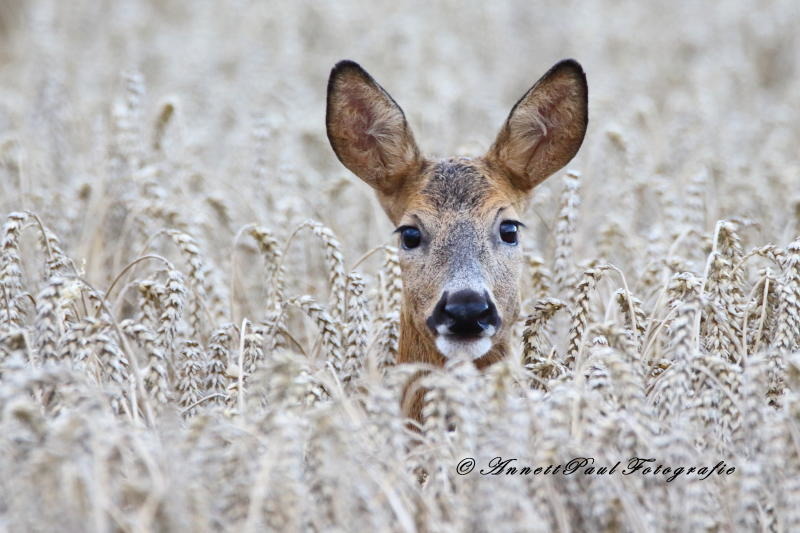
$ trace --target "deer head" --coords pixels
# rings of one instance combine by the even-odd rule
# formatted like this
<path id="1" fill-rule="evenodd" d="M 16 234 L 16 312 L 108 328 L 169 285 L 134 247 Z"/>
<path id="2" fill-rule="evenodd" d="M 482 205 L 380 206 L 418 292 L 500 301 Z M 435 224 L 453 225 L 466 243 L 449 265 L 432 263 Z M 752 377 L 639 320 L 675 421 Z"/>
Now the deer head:
<path id="1" fill-rule="evenodd" d="M 473 360 L 481 368 L 504 356 L 511 328 L 519 313 L 518 287 L 523 257 L 520 239 L 524 224 L 519 220 L 533 188 L 570 161 L 582 144 L 588 121 L 586 78 L 579 63 L 565 59 L 554 66 L 515 104 L 487 154 L 477 158 L 428 159 L 421 154 L 401 108 L 369 74 L 353 61 L 342 61 L 333 68 L 328 83 L 326 126 L 330 144 L 341 162 L 374 189 L 385 212 L 397 228 L 404 295 L 401 317 L 400 362 L 423 362 L 442 365 L 446 358 L 462 357 Z"/>

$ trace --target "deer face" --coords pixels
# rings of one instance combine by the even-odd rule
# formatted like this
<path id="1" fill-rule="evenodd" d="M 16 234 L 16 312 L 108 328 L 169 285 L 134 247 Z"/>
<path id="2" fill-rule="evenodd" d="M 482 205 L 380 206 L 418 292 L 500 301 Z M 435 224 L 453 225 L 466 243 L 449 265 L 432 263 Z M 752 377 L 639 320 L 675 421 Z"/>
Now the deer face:
<path id="1" fill-rule="evenodd" d="M 518 237 L 518 195 L 501 180 L 497 180 L 488 166 L 479 160 L 453 159 L 429 163 L 417 177 L 418 183 L 399 217 L 399 253 L 403 274 L 406 308 L 416 327 L 430 337 L 441 354 L 446 357 L 453 357 L 460 353 L 471 358 L 477 358 L 487 353 L 497 339 L 503 338 L 518 311 L 516 287 L 521 263 L 521 253 Z"/>
<path id="2" fill-rule="evenodd" d="M 587 122 L 587 89 L 584 75 L 578 63 L 567 60 L 556 65 L 531 88 L 514 107 L 488 153 L 479 158 L 430 160 L 421 155 L 400 106 L 358 65 L 350 61 L 340 62 L 332 71 L 328 87 L 327 132 L 334 151 L 343 164 L 375 189 L 380 203 L 397 228 L 404 287 L 402 328 L 414 328 L 414 335 L 401 334 L 432 345 L 442 358 L 462 357 L 477 360 L 506 340 L 519 311 L 518 284 L 522 261 L 520 215 L 533 188 L 573 158 L 583 140 Z"/>

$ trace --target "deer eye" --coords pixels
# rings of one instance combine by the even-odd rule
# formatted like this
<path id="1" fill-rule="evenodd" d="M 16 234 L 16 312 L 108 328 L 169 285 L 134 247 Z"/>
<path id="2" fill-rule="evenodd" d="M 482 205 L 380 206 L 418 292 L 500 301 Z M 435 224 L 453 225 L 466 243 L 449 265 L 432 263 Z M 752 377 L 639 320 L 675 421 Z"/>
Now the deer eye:
<path id="1" fill-rule="evenodd" d="M 506 243 L 510 245 L 514 245 L 518 244 L 518 233 L 519 223 L 514 221 L 503 221 L 500 225 L 499 229 L 501 240 Z"/>
<path id="2" fill-rule="evenodd" d="M 403 226 L 397 230 L 400 234 L 401 244 L 404 249 L 409 250 L 418 247 L 421 241 L 421 233 L 419 229 L 411 226 Z"/>

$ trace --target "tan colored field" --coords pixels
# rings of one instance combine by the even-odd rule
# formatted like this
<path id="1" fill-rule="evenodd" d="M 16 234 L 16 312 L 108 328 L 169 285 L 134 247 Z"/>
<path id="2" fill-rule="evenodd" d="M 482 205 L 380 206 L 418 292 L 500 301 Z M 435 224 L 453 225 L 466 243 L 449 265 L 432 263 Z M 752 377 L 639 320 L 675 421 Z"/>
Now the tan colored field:
<path id="1" fill-rule="evenodd" d="M 515 2 L 340 2 L 1 0 L 0 13 L 0 531 L 800 531 L 800 4 L 796 0 L 708 2 L 565 1 Z M 569 165 L 579 179 L 560 171 L 537 189 L 525 220 L 524 319 L 518 323 L 514 357 L 482 374 L 458 363 L 430 374 L 421 433 L 407 430 L 399 406 L 400 391 L 414 367 L 394 365 L 402 289 L 392 227 L 368 188 L 337 162 L 324 133 L 325 89 L 329 69 L 342 57 L 357 60 L 403 105 L 421 147 L 430 155 L 481 154 L 487 149 L 516 99 L 556 61 L 566 56 L 580 60 L 589 79 L 590 124 L 581 152 Z M 495 456 L 518 468 L 566 464 L 575 457 L 595 458 L 573 473 L 490 474 Z M 654 458 L 660 472 L 628 471 L 631 457 Z M 585 470 L 621 462 L 612 474 Z M 712 474 L 674 470 L 715 466 Z"/>

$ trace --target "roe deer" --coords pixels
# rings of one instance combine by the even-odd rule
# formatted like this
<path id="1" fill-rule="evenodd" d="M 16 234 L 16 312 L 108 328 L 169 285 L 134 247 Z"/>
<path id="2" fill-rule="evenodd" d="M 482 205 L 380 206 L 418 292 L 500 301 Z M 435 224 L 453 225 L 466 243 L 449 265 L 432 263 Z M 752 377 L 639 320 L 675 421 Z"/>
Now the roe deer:
<path id="1" fill-rule="evenodd" d="M 481 157 L 432 160 L 421 155 L 404 114 L 392 97 L 358 64 L 345 59 L 332 68 L 328 84 L 326 122 L 328 139 L 340 162 L 376 190 L 380 203 L 399 233 L 403 288 L 398 363 L 417 362 L 441 366 L 449 358 L 470 358 L 480 370 L 506 356 L 510 333 L 520 310 L 518 287 L 523 255 L 519 243 L 520 217 L 533 188 L 573 159 L 583 141 L 588 121 L 588 92 L 585 74 L 577 61 L 567 59 L 556 64 L 523 95 L 513 108 L 488 152 Z M 409 395 L 407 386 L 404 401 L 406 415 L 421 420 L 422 390 Z"/>

